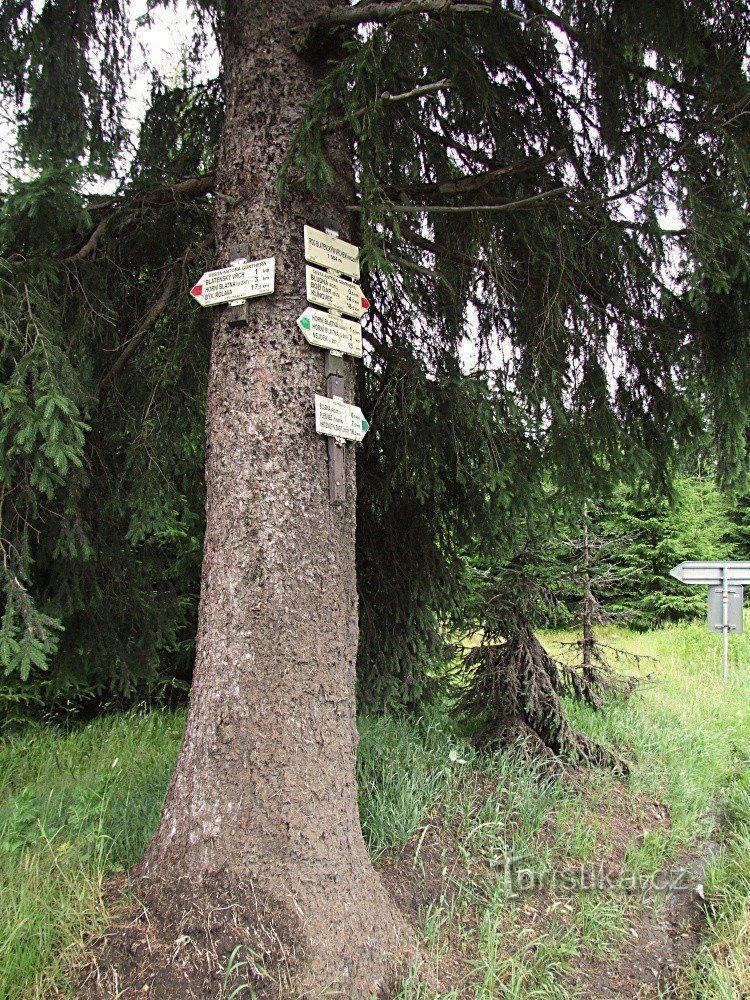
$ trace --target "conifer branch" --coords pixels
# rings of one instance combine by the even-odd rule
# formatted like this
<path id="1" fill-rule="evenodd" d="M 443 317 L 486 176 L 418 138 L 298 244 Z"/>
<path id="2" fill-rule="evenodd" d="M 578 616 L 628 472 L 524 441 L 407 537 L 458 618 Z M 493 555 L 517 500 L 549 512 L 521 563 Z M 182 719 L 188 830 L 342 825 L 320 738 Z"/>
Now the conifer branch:
<path id="1" fill-rule="evenodd" d="M 510 276 L 511 267 L 501 265 L 495 261 L 483 259 L 473 254 L 431 240 L 404 224 L 399 224 L 397 235 L 412 246 L 424 250 L 438 258 L 458 264 L 484 274 L 498 286 L 503 286 Z M 396 230 L 391 223 L 391 230 L 396 236 Z"/>
<path id="2" fill-rule="evenodd" d="M 535 16 L 552 24 L 587 53 L 595 52 L 600 57 L 606 57 L 634 76 L 648 80 L 683 94 L 695 95 L 696 91 L 694 87 L 666 73 L 661 69 L 631 62 L 601 45 L 593 45 L 591 39 L 577 30 L 568 19 L 547 7 L 537 0 L 523 0 L 526 7 Z"/>
<path id="3" fill-rule="evenodd" d="M 147 208 L 160 208 L 177 201 L 196 199 L 213 192 L 215 178 L 212 172 L 201 176 L 187 178 L 175 183 L 138 196 L 125 204 L 116 199 L 97 205 L 97 209 L 107 212 L 94 228 L 83 246 L 72 255 L 64 259 L 64 263 L 74 263 L 88 258 L 95 252 L 100 241 L 114 219 L 118 209 L 127 207 L 137 211 Z"/>
<path id="4" fill-rule="evenodd" d="M 373 105 L 381 103 L 399 103 L 416 97 L 428 95 L 450 87 L 452 82 L 448 79 L 443 79 L 433 83 L 416 86 L 409 91 L 396 94 L 391 94 L 386 91 L 379 95 L 373 100 Z M 333 131 L 347 124 L 351 120 L 346 115 L 324 124 L 324 131 Z M 362 117 L 370 108 L 362 107 L 353 112 L 353 117 Z"/>
<path id="5" fill-rule="evenodd" d="M 463 158 L 468 159 L 475 163 L 479 163 L 490 170 L 493 162 L 489 156 L 466 145 L 449 133 L 441 117 L 435 114 L 434 118 L 441 130 L 440 135 L 428 128 L 415 116 L 411 114 L 411 110 L 404 107 L 399 109 L 401 116 L 413 133 L 419 136 L 428 143 L 437 143 L 442 147 L 449 146 Z"/>
<path id="6" fill-rule="evenodd" d="M 401 186 L 393 185 L 394 189 L 402 192 L 411 197 L 428 197 L 434 194 L 448 195 L 457 194 L 479 189 L 502 177 L 513 176 L 533 171 L 549 164 L 568 154 L 567 148 L 563 148 L 551 152 L 541 157 L 532 157 L 516 163 L 494 168 L 472 175 L 468 175 L 457 179 L 430 184 Z"/>
<path id="7" fill-rule="evenodd" d="M 407 15 L 416 14 L 432 14 L 447 15 L 465 13 L 490 13 L 495 5 L 495 0 L 400 0 L 400 2 L 369 2 L 359 3 L 349 7 L 334 8 L 325 12 L 312 22 L 313 30 L 346 27 L 375 22 L 382 23 Z"/>
<path id="8" fill-rule="evenodd" d="M 93 254 L 97 247 L 99 240 L 107 228 L 111 220 L 112 216 L 105 216 L 96 226 L 92 231 L 84 245 L 74 254 L 69 257 L 64 259 L 64 263 L 73 263 L 87 258 Z"/>
<path id="9" fill-rule="evenodd" d="M 384 207 L 386 211 L 394 213 L 407 213 L 412 214 L 429 213 L 452 214 L 475 212 L 502 212 L 524 207 L 559 194 L 567 193 L 567 187 L 557 187 L 540 193 L 530 197 L 513 201 L 494 204 L 464 205 L 421 205 L 386 203 Z M 346 210 L 353 212 L 359 212 L 363 209 L 361 205 L 349 205 Z"/>
<path id="10" fill-rule="evenodd" d="M 433 241 L 407 226 L 401 224 L 398 229 L 398 234 L 411 244 L 432 254 L 452 261 L 482 270 L 494 276 L 492 265 L 478 257 L 446 246 Z"/>
<path id="11" fill-rule="evenodd" d="M 97 396 L 100 403 L 111 385 L 122 371 L 133 353 L 146 335 L 152 328 L 166 308 L 171 298 L 183 267 L 185 258 L 181 258 L 172 265 L 159 297 L 149 310 L 133 335 L 128 341 L 115 362 L 101 380 L 98 387 Z"/>
<path id="12" fill-rule="evenodd" d="M 398 0 L 398 2 L 362 2 L 352 6 L 329 9 L 312 21 L 303 22 L 298 26 L 296 48 L 300 53 L 313 47 L 317 38 L 323 33 L 349 28 L 368 23 L 386 23 L 401 17 L 416 14 L 440 15 L 444 16 L 469 13 L 489 13 L 494 9 L 499 9 L 495 0 Z"/>
<path id="13" fill-rule="evenodd" d="M 551 10 L 536 0 L 523 0 L 525 6 L 535 15 L 544 20 L 548 21 L 569 37 L 573 41 L 581 45 L 586 46 L 586 40 L 572 25 L 569 21 L 559 14 Z"/>
<path id="14" fill-rule="evenodd" d="M 402 268 L 424 276 L 438 283 L 444 284 L 452 295 L 457 295 L 456 289 L 451 283 L 446 276 L 439 273 L 432 269 L 403 257 L 396 254 L 392 256 L 391 260 Z"/>

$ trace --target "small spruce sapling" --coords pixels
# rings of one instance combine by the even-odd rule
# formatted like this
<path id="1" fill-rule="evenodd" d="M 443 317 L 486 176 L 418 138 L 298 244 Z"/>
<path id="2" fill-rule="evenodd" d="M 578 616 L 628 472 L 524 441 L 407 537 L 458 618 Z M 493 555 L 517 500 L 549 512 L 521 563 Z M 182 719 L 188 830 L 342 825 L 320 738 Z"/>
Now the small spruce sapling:
<path id="1" fill-rule="evenodd" d="M 576 535 L 564 540 L 565 560 L 572 568 L 563 575 L 580 597 L 572 612 L 573 624 L 580 629 L 580 638 L 561 644 L 573 653 L 572 661 L 561 663 L 561 675 L 564 687 L 576 698 L 599 710 L 608 699 L 617 696 L 630 696 L 638 680 L 620 672 L 615 665 L 621 663 L 636 667 L 646 658 L 600 640 L 595 629 L 627 621 L 628 612 L 609 612 L 602 603 L 602 598 L 629 574 L 615 567 L 611 558 L 618 547 L 632 540 L 614 537 L 596 529 L 595 518 L 599 509 L 589 500 L 584 506 Z"/>
<path id="2" fill-rule="evenodd" d="M 510 566 L 497 570 L 475 568 L 475 580 L 471 597 L 477 629 L 482 635 L 481 644 L 467 651 L 463 659 L 456 713 L 472 727 L 475 740 L 480 746 L 489 747 L 515 745 L 526 757 L 555 756 L 593 765 L 608 766 L 625 773 L 627 766 L 607 748 L 574 729 L 569 721 L 562 697 L 568 684 L 566 680 L 567 668 L 547 651 L 535 633 L 535 627 L 547 619 L 555 603 L 553 592 L 540 578 L 538 556 L 527 546 L 517 552 Z"/>

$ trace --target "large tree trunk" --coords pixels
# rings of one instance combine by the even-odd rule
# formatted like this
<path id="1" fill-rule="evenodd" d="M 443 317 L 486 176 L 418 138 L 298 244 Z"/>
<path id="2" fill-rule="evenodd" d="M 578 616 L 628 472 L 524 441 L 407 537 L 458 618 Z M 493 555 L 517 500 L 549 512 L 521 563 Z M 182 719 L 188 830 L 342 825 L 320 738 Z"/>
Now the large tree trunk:
<path id="1" fill-rule="evenodd" d="M 277 975 L 293 993 L 332 991 L 335 995 L 368 996 L 382 989 L 408 943 L 408 933 L 368 860 L 359 822 L 355 770 L 355 659 L 358 627 L 355 569 L 355 447 L 346 446 L 346 502 L 337 508 L 328 501 L 327 441 L 314 433 L 314 392 L 325 394 L 324 354 L 305 343 L 294 322 L 305 306 L 303 223 L 320 223 L 320 207 L 300 185 L 283 204 L 274 194 L 278 168 L 315 86 L 316 70 L 293 51 L 291 26 L 326 5 L 318 0 L 235 0 L 229 3 L 224 61 L 227 108 L 217 173 L 217 189 L 237 202 L 216 208 L 217 267 L 228 263 L 231 244 L 248 242 L 251 258 L 276 257 L 276 294 L 249 302 L 249 326 L 230 329 L 220 307 L 214 329 L 207 409 L 207 516 L 196 662 L 186 733 L 158 831 L 136 873 L 139 893 L 164 900 L 165 886 L 179 883 L 177 908 L 189 897 L 204 896 L 213 911 L 236 905 L 275 926 L 287 968 Z M 328 213 L 347 232 L 345 205 L 352 195 L 351 163 L 343 146 L 332 151 L 339 185 Z"/>

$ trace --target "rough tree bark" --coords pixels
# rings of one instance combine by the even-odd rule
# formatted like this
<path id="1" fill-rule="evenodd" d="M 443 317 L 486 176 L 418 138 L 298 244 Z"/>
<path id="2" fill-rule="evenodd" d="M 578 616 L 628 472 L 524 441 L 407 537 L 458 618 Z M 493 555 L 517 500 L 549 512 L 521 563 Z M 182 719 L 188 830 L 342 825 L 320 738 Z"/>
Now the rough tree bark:
<path id="1" fill-rule="evenodd" d="M 294 322 L 305 306 L 303 223 L 320 223 L 321 207 L 300 184 L 282 204 L 274 192 L 279 166 L 316 83 L 316 68 L 294 52 L 292 25 L 332 5 L 318 0 L 232 0 L 228 5 L 224 72 L 227 106 L 217 172 L 217 188 L 237 200 L 230 209 L 223 199 L 216 216 L 217 267 L 228 263 L 231 244 L 247 242 L 252 258 L 276 257 L 276 293 L 250 302 L 248 326 L 230 329 L 220 308 L 214 328 L 207 408 L 207 518 L 195 670 L 186 732 L 159 828 L 135 874 L 137 891 L 147 899 L 170 882 L 181 887 L 173 904 L 207 891 L 213 911 L 252 899 L 255 915 L 282 924 L 289 979 L 281 992 L 362 996 L 379 993 L 410 946 L 409 935 L 370 864 L 360 828 L 355 773 L 355 660 L 358 632 L 355 568 L 355 462 L 353 445 L 346 446 L 346 502 L 338 508 L 329 503 L 326 440 L 314 432 L 314 392 L 325 394 L 324 353 L 307 345 Z M 351 163 L 343 145 L 332 151 L 339 189 L 325 210 L 345 236 L 348 225 L 344 210 L 352 191 Z"/>

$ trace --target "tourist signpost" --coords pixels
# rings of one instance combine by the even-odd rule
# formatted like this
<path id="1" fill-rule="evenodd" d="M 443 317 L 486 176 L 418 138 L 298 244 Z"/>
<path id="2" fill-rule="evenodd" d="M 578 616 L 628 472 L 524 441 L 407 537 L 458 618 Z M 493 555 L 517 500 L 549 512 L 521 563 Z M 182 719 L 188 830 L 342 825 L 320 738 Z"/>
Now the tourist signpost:
<path id="1" fill-rule="evenodd" d="M 191 289 L 190 293 L 201 306 L 207 307 L 273 294 L 275 278 L 275 258 L 271 257 L 266 259 L 234 263 L 227 267 L 206 272 Z"/>
<path id="2" fill-rule="evenodd" d="M 362 337 L 361 326 L 358 322 L 317 309 L 308 306 L 296 321 L 307 341 L 311 345 L 353 356 L 362 357 Z"/>
<path id="3" fill-rule="evenodd" d="M 331 229 L 322 230 L 306 225 L 304 229 L 304 253 L 306 264 L 306 295 L 308 303 L 318 308 L 307 307 L 296 322 L 308 343 L 325 349 L 326 396 L 315 395 L 316 432 L 327 437 L 329 461 L 329 497 L 332 504 L 342 504 L 345 497 L 345 441 L 361 442 L 370 426 L 359 408 L 344 401 L 345 375 L 345 355 L 362 357 L 362 335 L 359 321 L 370 305 L 356 281 L 360 277 L 359 248 L 339 238 L 338 233 Z"/>
<path id="4" fill-rule="evenodd" d="M 307 265 L 306 270 L 307 301 L 315 305 L 322 306 L 353 317 L 359 321 L 369 307 L 370 303 L 364 296 L 361 288 L 353 282 L 332 273 Z"/>
<path id="5" fill-rule="evenodd" d="M 316 430 L 319 434 L 360 443 L 369 429 L 369 425 L 360 408 L 341 399 L 315 394 L 315 403 Z"/>
<path id="6" fill-rule="evenodd" d="M 309 262 L 356 280 L 360 278 L 359 247 L 342 240 L 330 232 L 319 230 L 306 225 L 304 229 L 305 259 Z"/>
<path id="7" fill-rule="evenodd" d="M 670 575 L 684 583 L 694 585 L 703 585 L 709 587 L 708 624 L 709 630 L 722 632 L 723 638 L 722 675 L 725 682 L 728 674 L 728 641 L 730 632 L 737 634 L 743 631 L 742 605 L 744 584 L 750 584 L 750 562 L 694 561 L 685 561 L 670 570 Z"/>
<path id="8" fill-rule="evenodd" d="M 307 300 L 310 304 L 297 319 L 297 324 L 308 344 L 325 349 L 326 396 L 315 395 L 316 432 L 328 438 L 329 468 L 329 495 L 332 503 L 339 504 L 344 501 L 344 446 L 346 441 L 361 442 L 370 427 L 360 409 L 344 400 L 345 376 L 345 355 L 361 357 L 363 352 L 360 320 L 370 304 L 356 281 L 360 278 L 359 248 L 339 238 L 337 232 L 304 225 L 304 247 Z M 202 307 L 229 305 L 226 320 L 230 327 L 245 326 L 248 321 L 248 299 L 273 294 L 275 287 L 275 257 L 250 261 L 248 244 L 236 243 L 229 248 L 229 266 L 204 273 L 189 292 Z"/>

